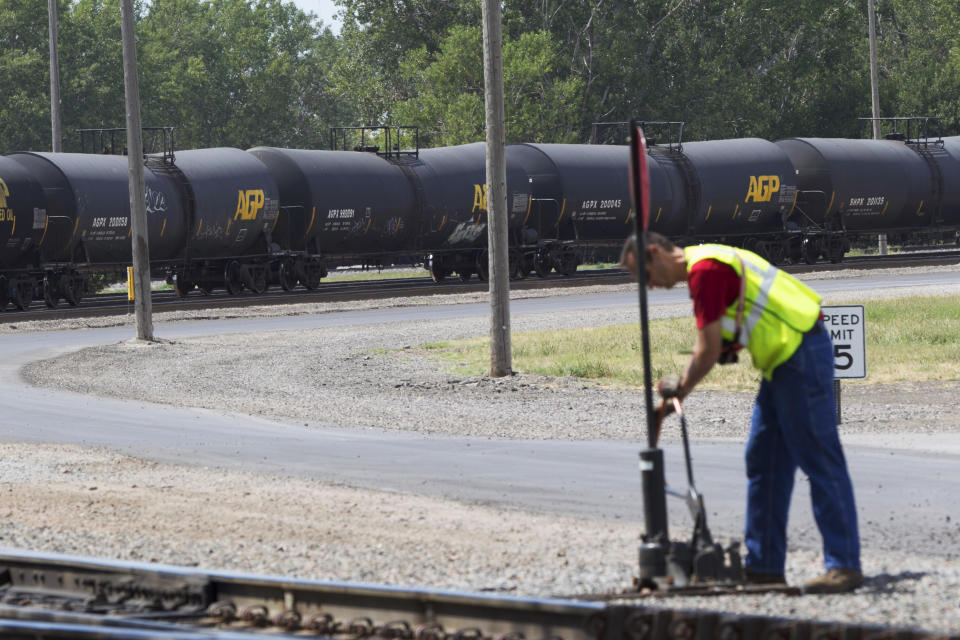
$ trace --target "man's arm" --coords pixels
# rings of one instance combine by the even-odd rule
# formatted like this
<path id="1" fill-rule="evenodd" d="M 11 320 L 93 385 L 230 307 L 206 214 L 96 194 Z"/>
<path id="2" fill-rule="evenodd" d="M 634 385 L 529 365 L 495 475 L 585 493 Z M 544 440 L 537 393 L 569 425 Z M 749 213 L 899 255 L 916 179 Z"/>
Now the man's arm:
<path id="1" fill-rule="evenodd" d="M 709 372 L 717 361 L 722 348 L 721 317 L 698 330 L 698 336 L 691 358 L 686 367 L 678 388 L 678 395 L 681 399 L 687 396 L 693 389 Z"/>

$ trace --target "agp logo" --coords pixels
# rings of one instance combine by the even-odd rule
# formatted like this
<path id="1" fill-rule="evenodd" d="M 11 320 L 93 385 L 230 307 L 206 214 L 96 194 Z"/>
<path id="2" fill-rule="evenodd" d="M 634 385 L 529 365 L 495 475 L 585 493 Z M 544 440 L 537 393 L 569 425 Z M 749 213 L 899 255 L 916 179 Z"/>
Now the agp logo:
<path id="1" fill-rule="evenodd" d="M 744 202 L 769 202 L 773 194 L 779 191 L 780 187 L 780 176 L 772 175 L 767 176 L 751 176 L 748 191 Z"/>
<path id="2" fill-rule="evenodd" d="M 471 213 L 479 209 L 482 211 L 487 211 L 487 184 L 480 185 L 475 183 L 475 188 L 473 206 Z"/>
<path id="3" fill-rule="evenodd" d="M 265 200 L 265 195 L 263 189 L 255 189 L 253 190 L 239 191 L 238 203 L 234 220 L 252 220 L 256 219 L 258 212 L 263 208 Z"/>
<path id="4" fill-rule="evenodd" d="M 7 199 L 10 195 L 8 187 L 3 179 L 0 179 L 0 221 L 8 221 L 12 222 L 15 221 L 13 210 L 8 208 Z"/>

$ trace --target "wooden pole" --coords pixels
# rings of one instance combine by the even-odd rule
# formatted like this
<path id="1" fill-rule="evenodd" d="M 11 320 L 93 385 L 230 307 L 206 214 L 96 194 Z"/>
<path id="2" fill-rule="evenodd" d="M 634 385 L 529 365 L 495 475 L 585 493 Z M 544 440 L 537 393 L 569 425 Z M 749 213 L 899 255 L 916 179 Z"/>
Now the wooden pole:
<path id="1" fill-rule="evenodd" d="M 875 12 L 874 0 L 868 0 L 867 6 L 868 14 L 869 42 L 869 59 L 870 69 L 873 136 L 875 140 L 881 137 L 878 82 L 878 69 L 876 35 Z M 881 255 L 887 255 L 887 234 L 878 234 L 878 250 Z"/>
<path id="2" fill-rule="evenodd" d="M 491 376 L 500 377 L 512 374 L 509 299 L 509 261 L 505 143 L 501 23 L 500 0 L 484 0 L 482 4 L 486 127 L 486 182 L 487 188 L 489 285 L 491 309 Z"/>
<path id="3" fill-rule="evenodd" d="M 62 134 L 61 107 L 59 75 L 57 23 L 57 0 L 48 0 L 49 48 L 51 121 L 52 139 L 52 151 L 57 153 L 62 151 Z"/>
<path id="4" fill-rule="evenodd" d="M 134 305 L 138 340 L 153 341 L 152 307 L 148 236 L 146 214 L 144 165 L 136 50 L 135 45 L 133 0 L 121 0 L 124 79 L 125 86 L 128 165 L 131 220 L 132 254 L 134 277 L 135 301 Z"/>

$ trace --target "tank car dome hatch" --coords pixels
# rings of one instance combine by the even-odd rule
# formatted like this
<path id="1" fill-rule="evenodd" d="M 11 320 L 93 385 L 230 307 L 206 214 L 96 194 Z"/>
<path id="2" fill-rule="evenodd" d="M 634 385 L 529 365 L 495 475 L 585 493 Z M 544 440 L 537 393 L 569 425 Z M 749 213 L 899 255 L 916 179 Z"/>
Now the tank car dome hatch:
<path id="1" fill-rule="evenodd" d="M 304 247 L 321 254 L 360 255 L 406 250 L 412 246 L 419 222 L 413 187 L 400 167 L 376 155 L 361 152 L 304 150 L 258 147 L 249 150 L 249 154 L 264 164 L 281 187 L 280 214 L 276 234 L 293 247 Z"/>
<path id="2" fill-rule="evenodd" d="M 17 267 L 28 261 L 28 256 L 36 252 L 47 226 L 47 206 L 44 191 L 39 182 L 21 165 L 14 158 L 0 156 L 0 237 L 2 241 L 0 248 L 0 264 L 5 268 Z"/>
<path id="3" fill-rule="evenodd" d="M 263 163 L 241 149 L 223 147 L 219 148 L 177 151 L 175 164 L 188 183 L 193 209 L 187 221 L 187 241 L 192 254 L 212 258 L 219 258 L 254 253 L 267 253 L 269 235 L 274 226 L 277 216 L 279 193 L 275 180 Z"/>
<path id="4" fill-rule="evenodd" d="M 938 202 L 933 186 L 933 176 L 930 165 L 915 148 L 902 142 L 886 140 L 859 140 L 824 138 L 790 138 L 775 142 L 788 155 L 795 168 L 801 204 L 810 218 L 830 228 L 871 233 L 922 228 L 931 225 Z"/>
<path id="5" fill-rule="evenodd" d="M 39 242 L 44 260 L 86 262 L 101 264 L 129 264 L 131 258 L 129 180 L 128 157 L 97 154 L 17 152 L 9 156 L 28 170 L 44 187 L 47 204 L 47 228 Z M 171 177 L 157 174 L 145 166 L 145 195 L 151 260 L 164 260 L 173 257 L 182 246 L 182 236 L 176 229 L 183 217 L 176 185 Z"/>

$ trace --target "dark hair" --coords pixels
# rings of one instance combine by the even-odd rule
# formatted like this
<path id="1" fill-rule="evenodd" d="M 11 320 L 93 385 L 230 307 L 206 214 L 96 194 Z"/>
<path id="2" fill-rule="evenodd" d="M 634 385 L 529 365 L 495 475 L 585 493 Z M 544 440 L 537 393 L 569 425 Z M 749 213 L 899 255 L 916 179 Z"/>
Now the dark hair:
<path id="1" fill-rule="evenodd" d="M 645 235 L 646 246 L 645 255 L 645 261 L 648 265 L 652 259 L 649 249 L 650 246 L 656 245 L 667 252 L 671 252 L 677 247 L 665 236 L 656 232 L 648 231 Z M 630 253 L 637 254 L 637 238 L 636 234 L 631 234 L 626 240 L 622 249 L 620 261 L 621 265 L 625 264 L 626 260 L 626 256 Z"/>

